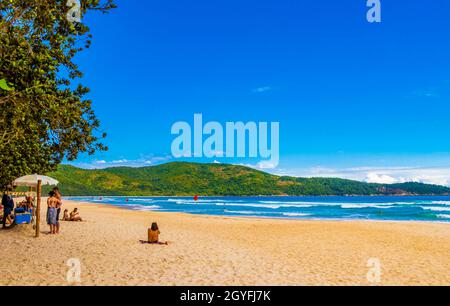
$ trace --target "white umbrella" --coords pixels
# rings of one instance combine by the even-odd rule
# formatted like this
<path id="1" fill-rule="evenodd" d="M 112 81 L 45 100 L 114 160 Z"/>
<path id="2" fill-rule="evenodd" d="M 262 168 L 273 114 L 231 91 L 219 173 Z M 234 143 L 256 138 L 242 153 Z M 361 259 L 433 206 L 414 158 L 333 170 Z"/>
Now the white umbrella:
<path id="1" fill-rule="evenodd" d="M 20 186 L 37 187 L 39 179 L 41 181 L 42 185 L 58 185 L 59 182 L 57 180 L 47 176 L 34 174 L 33 175 L 29 175 L 21 177 L 15 180 L 13 183 L 14 186 Z"/>

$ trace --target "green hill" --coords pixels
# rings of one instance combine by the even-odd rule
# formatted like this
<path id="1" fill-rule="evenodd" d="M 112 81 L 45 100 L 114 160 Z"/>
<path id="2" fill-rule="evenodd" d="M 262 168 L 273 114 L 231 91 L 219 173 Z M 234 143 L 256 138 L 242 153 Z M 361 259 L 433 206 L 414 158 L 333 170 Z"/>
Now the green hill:
<path id="1" fill-rule="evenodd" d="M 196 194 L 207 196 L 219 196 L 228 195 L 239 196 L 262 195 L 417 195 L 450 195 L 450 188 L 440 186 L 417 183 L 409 183 L 388 185 L 368 183 L 336 178 L 308 178 L 280 177 L 250 168 L 242 166 L 222 164 L 203 164 L 180 162 L 174 162 L 155 166 L 138 168 L 122 167 L 97 170 L 86 170 L 67 165 L 61 165 L 57 171 L 48 175 L 60 180 L 60 187 L 64 195 L 86 195 L 159 196 L 163 195 L 170 196 L 183 195 L 190 196 Z"/>

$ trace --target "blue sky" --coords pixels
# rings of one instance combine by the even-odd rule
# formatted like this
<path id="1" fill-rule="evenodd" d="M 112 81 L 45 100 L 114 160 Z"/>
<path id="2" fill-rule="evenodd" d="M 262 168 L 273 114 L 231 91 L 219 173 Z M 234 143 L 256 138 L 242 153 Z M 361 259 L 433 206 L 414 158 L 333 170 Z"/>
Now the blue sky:
<path id="1" fill-rule="evenodd" d="M 192 122 L 194 113 L 202 113 L 205 121 L 256 121 L 280 122 L 280 163 L 275 169 L 263 169 L 272 173 L 308 176 L 336 176 L 372 181 L 391 182 L 413 180 L 450 185 L 450 103 L 450 20 L 447 15 L 450 10 L 450 2 L 445 0 L 424 1 L 416 0 L 382 0 L 382 23 L 370 24 L 366 19 L 366 0 L 257 0 L 226 0 L 167 1 L 118 0 L 118 8 L 106 16 L 91 12 L 81 20 L 90 26 L 94 35 L 92 47 L 75 58 L 84 73 L 83 83 L 90 87 L 93 106 L 108 136 L 105 141 L 111 150 L 91 156 L 82 155 L 74 164 L 88 168 L 127 165 L 135 166 L 156 164 L 172 160 L 170 149 L 174 136 L 170 132 L 172 124 L 178 121 Z M 189 159 L 198 162 L 242 163 L 258 168 L 259 159 Z"/>

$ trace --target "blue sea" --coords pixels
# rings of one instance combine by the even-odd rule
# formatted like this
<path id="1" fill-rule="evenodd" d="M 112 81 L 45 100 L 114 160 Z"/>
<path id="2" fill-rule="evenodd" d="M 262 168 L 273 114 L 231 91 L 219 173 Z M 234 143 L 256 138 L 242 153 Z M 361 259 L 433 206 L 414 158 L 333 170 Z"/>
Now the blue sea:
<path id="1" fill-rule="evenodd" d="M 196 201 L 190 197 L 98 197 L 70 197 L 69 200 L 108 204 L 132 210 L 169 212 L 178 212 L 192 214 L 228 216 L 238 216 L 272 218 L 301 219 L 344 220 L 377 220 L 450 222 L 450 196 L 440 197 L 412 197 L 370 197 L 366 196 L 350 197 L 339 197 L 335 196 L 327 197 L 201 197 Z"/>

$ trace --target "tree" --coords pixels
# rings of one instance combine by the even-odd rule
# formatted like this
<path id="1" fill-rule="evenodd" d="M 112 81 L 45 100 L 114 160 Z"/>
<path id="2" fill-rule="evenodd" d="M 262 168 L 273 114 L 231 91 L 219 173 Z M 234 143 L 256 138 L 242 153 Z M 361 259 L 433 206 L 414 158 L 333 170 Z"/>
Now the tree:
<path id="1" fill-rule="evenodd" d="M 80 84 L 73 83 L 83 76 L 73 59 L 77 53 L 90 46 L 92 37 L 87 26 L 82 23 L 75 22 L 66 16 L 72 8 L 67 6 L 68 0 L 9 0 L 0 2 L 0 187 L 3 187 L 19 176 L 32 173 L 45 173 L 54 170 L 64 159 L 73 160 L 82 152 L 92 154 L 96 151 L 108 149 L 100 142 L 106 135 L 99 131 L 100 124 L 91 107 L 92 100 L 85 98 L 90 89 Z M 90 11 L 98 11 L 104 13 L 115 7 L 113 0 L 82 0 L 80 11 L 82 15 Z"/>

